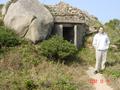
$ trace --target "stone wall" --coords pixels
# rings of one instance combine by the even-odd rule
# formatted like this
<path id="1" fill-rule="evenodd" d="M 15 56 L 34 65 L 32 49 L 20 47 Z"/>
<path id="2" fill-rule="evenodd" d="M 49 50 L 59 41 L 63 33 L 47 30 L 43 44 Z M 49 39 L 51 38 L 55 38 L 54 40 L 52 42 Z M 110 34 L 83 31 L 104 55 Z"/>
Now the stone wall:
<path id="1" fill-rule="evenodd" d="M 90 28 L 85 24 L 81 24 L 77 25 L 77 42 L 78 48 L 79 48 L 84 45 L 85 37 L 87 28 Z"/>
<path id="2" fill-rule="evenodd" d="M 56 16 L 54 16 L 54 21 L 55 23 L 59 22 L 63 23 L 61 22 L 66 23 L 84 23 L 84 20 L 82 20 L 78 17 L 73 15 L 66 15 L 68 16 L 60 15 L 61 16 L 58 15 Z"/>
<path id="3" fill-rule="evenodd" d="M 56 34 L 62 37 L 63 37 L 63 25 L 61 24 L 54 24 L 53 33 L 51 34 L 55 35 Z"/>

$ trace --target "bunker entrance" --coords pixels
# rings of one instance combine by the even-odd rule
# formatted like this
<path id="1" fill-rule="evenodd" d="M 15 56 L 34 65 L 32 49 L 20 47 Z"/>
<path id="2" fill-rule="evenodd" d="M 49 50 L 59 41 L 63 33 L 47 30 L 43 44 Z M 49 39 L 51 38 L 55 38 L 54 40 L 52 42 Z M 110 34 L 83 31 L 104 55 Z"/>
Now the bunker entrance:
<path id="1" fill-rule="evenodd" d="M 74 27 L 63 27 L 63 38 L 68 41 L 72 43 L 74 43 Z"/>

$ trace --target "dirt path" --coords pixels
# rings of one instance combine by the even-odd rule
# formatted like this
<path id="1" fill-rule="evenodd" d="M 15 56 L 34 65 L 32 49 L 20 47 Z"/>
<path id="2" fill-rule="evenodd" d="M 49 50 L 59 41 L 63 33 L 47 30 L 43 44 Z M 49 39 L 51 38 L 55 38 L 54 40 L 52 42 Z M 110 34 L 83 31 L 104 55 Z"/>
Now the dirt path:
<path id="1" fill-rule="evenodd" d="M 88 69 L 87 74 L 88 74 L 90 78 L 93 78 L 89 81 L 95 88 L 95 90 L 114 90 L 107 84 L 110 84 L 110 80 L 106 80 L 102 74 L 99 73 L 97 74 L 92 73 L 94 72 L 94 68 L 93 67 L 89 67 L 89 71 Z"/>

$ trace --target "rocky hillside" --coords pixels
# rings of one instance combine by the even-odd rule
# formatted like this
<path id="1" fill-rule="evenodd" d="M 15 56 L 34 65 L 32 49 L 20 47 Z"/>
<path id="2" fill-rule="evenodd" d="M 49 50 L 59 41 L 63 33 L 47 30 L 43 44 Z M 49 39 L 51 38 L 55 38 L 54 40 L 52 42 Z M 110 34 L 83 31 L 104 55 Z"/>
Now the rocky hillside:
<path id="1" fill-rule="evenodd" d="M 85 71 L 85 69 L 86 65 L 82 64 L 82 60 L 80 60 L 76 58 L 72 58 L 72 60 L 69 59 L 67 63 L 63 62 L 62 63 L 56 60 L 56 61 L 52 59 L 49 59 L 45 57 L 41 54 L 41 44 L 34 45 L 30 43 L 25 41 L 17 36 L 15 33 L 3 26 L 0 26 L 0 90 L 93 90 L 91 83 L 89 83 L 90 78 L 87 75 Z"/>

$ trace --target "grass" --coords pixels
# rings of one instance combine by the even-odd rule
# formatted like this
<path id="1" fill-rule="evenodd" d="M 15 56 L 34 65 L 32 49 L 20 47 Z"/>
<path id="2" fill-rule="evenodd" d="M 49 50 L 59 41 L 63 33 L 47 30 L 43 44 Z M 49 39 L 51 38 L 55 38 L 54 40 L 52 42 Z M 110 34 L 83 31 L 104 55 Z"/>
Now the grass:
<path id="1" fill-rule="evenodd" d="M 40 46 L 38 45 L 32 45 L 31 43 L 25 42 L 20 45 L 21 46 L 14 47 L 10 47 L 4 50 L 3 56 L 1 57 L 0 64 L 0 73 L 1 71 L 0 78 L 0 89 L 3 90 L 22 90 L 20 89 L 27 90 L 91 90 L 89 89 L 93 90 L 93 89 L 88 81 L 89 81 L 89 77 L 86 75 L 85 71 L 89 64 L 94 66 L 95 62 L 94 51 L 94 49 L 85 48 L 81 49 L 78 55 L 81 59 L 80 58 L 80 63 L 74 62 L 73 62 L 70 64 L 66 64 L 58 62 L 51 61 L 44 57 L 40 55 L 40 51 L 37 48 Z M 108 75 L 114 77 L 118 79 L 119 77 L 118 70 L 117 70 L 114 72 L 113 72 L 116 67 L 113 68 L 113 66 L 109 66 L 105 71 L 105 75 Z M 111 60 L 109 63 L 117 62 L 112 59 Z M 110 54 L 109 58 L 111 58 L 112 53 L 110 50 L 109 54 Z M 117 56 L 115 60 L 117 60 L 118 57 Z"/>
<path id="2" fill-rule="evenodd" d="M 105 72 L 106 76 L 111 76 L 109 77 L 116 79 L 114 78 L 119 79 L 120 77 L 120 66 L 119 68 L 120 62 L 120 50 L 119 46 L 120 42 L 119 43 L 120 40 L 119 35 L 119 31 L 117 30 L 113 30 L 108 27 L 105 29 L 107 29 L 106 32 L 107 32 L 109 36 L 111 41 L 111 45 L 117 45 L 118 49 L 116 49 L 112 47 L 109 48 L 108 57 L 108 64 L 107 62 L 108 67 Z"/>
<path id="3" fill-rule="evenodd" d="M 16 34 L 9 29 L 5 28 L 7 27 L 1 26 L 0 27 L 0 47 L 13 47 L 19 45 L 20 45 L 21 41 L 20 38 L 18 38 Z"/>
<path id="4" fill-rule="evenodd" d="M 69 64 L 70 63 L 65 63 L 57 62 L 50 60 L 40 54 L 40 50 L 38 49 L 40 46 L 40 44 L 36 45 L 34 45 L 29 42 L 19 40 L 22 42 L 22 43 L 16 46 L 6 47 L 2 46 L 0 49 L 1 53 L 0 54 L 1 58 L 0 59 L 0 89 L 3 90 L 44 90 L 94 90 L 89 82 L 89 78 L 86 74 L 85 72 L 86 68 L 85 66 L 80 64 L 80 60 L 77 61 L 73 59 L 73 61 Z M 4 30 L 3 32 L 8 32 L 2 27 L 0 27 L 1 31 Z M 1 34 L 3 35 L 5 34 Z M 16 38 L 18 38 L 17 36 Z M 10 34 L 10 31 L 9 32 Z"/>
<path id="5" fill-rule="evenodd" d="M 94 66 L 95 62 L 95 52 L 93 48 L 89 49 L 91 48 L 84 48 L 80 49 L 78 56 L 80 57 L 83 62 L 84 63 L 91 66 L 91 65 Z"/>
<path id="6" fill-rule="evenodd" d="M 2 46 L 0 49 L 0 89 L 3 90 L 50 90 L 93 90 L 93 88 L 89 82 L 89 78 L 86 74 L 87 67 L 92 66 L 94 67 L 95 63 L 95 52 L 93 48 L 88 48 L 86 47 L 79 50 L 77 61 L 74 57 L 72 61 L 73 62 L 65 63 L 57 62 L 50 60 L 45 57 L 41 55 L 41 51 L 38 49 L 40 46 L 40 44 L 34 45 L 28 42 L 18 39 L 22 43 L 18 45 L 7 47 Z M 107 61 L 108 59 L 107 67 L 105 71 L 102 73 L 107 77 L 105 78 L 110 78 L 111 81 L 112 79 L 112 85 L 114 86 L 118 84 L 119 83 L 120 77 L 120 66 L 119 68 L 120 62 L 120 53 L 119 49 L 117 50 L 116 50 L 113 48 L 111 46 L 108 52 L 108 56 Z M 11 36 L 15 36 L 12 34 L 10 34 L 12 32 L 4 30 L 4 27 L 0 27 L 1 32 L 0 33 L 9 33 L 10 35 Z M 115 44 L 116 42 L 114 36 L 113 38 L 112 43 Z M 5 35 L 7 34 L 0 34 L 0 36 Z M 118 89 L 119 90 L 119 85 L 118 85 L 116 90 Z M 115 81 L 118 82 L 118 83 L 114 83 Z M 15 38 L 18 38 L 16 35 Z M 111 33 L 110 34 L 112 35 L 111 38 L 113 35 Z"/>
<path id="7" fill-rule="evenodd" d="M 119 87 L 120 81 L 120 51 L 116 50 L 113 50 L 115 49 L 111 47 L 108 51 L 107 59 L 106 68 L 102 73 L 106 78 L 106 80 L 110 80 L 110 84 L 114 89 L 115 90 L 120 90 L 120 85 Z M 94 49 L 90 48 L 84 48 L 80 50 L 79 55 L 82 59 L 82 60 L 85 64 L 86 65 L 87 63 L 87 67 L 89 65 L 94 67 L 95 63 L 95 54 Z"/>
<path id="8" fill-rule="evenodd" d="M 36 49 L 37 46 L 29 45 L 29 44 L 27 45 L 22 45 L 18 47 L 14 48 L 9 48 L 11 49 L 7 52 L 5 52 L 5 54 L 4 58 L 1 59 L 0 68 L 1 73 L 0 76 L 0 86 L 1 90 L 7 89 L 12 90 L 17 90 L 21 89 L 26 90 L 90 90 L 91 87 L 88 81 L 88 79 L 89 79 L 84 70 L 86 70 L 79 64 L 75 64 L 75 63 L 69 66 L 62 63 L 46 60 L 48 59 L 39 55 Z"/>
<path id="9" fill-rule="evenodd" d="M 115 90 L 120 90 L 120 85 L 119 87 L 120 81 L 120 44 L 119 31 L 113 30 L 107 27 L 106 30 L 106 31 L 108 34 L 110 38 L 111 43 L 110 47 L 108 51 L 107 59 L 106 68 L 103 72 L 103 73 L 106 78 L 107 79 L 111 81 L 111 84 Z M 86 42 L 87 40 L 86 44 L 88 48 L 84 47 L 86 48 L 81 49 L 79 55 L 82 59 L 84 61 L 89 65 L 92 65 L 94 68 L 95 62 L 95 53 L 93 48 L 91 48 L 92 39 L 93 35 L 91 38 L 91 36 L 87 38 L 86 37 Z M 117 49 L 111 46 L 112 45 L 116 45 L 118 48 Z"/>

